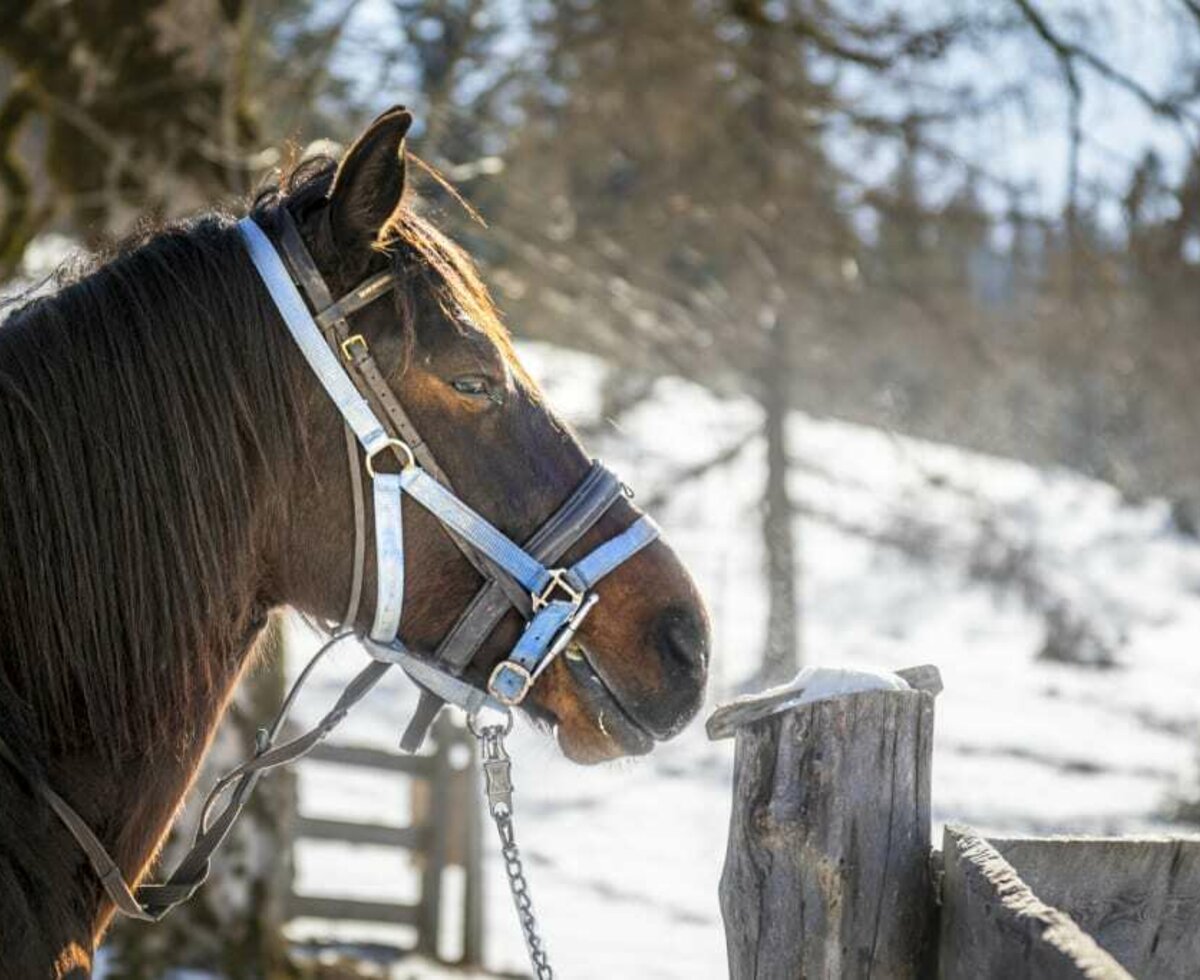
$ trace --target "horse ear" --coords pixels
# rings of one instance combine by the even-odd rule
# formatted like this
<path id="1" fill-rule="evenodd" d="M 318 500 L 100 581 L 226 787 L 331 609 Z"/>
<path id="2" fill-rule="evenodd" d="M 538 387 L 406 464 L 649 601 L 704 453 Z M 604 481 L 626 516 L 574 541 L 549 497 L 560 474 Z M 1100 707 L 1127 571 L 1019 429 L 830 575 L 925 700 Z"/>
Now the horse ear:
<path id="1" fill-rule="evenodd" d="M 412 122 L 412 114 L 398 105 L 379 116 L 347 151 L 338 167 L 330 192 L 330 219 L 335 241 L 339 247 L 352 249 L 368 246 L 373 243 L 387 220 L 400 205 L 405 182 L 404 138 Z"/>

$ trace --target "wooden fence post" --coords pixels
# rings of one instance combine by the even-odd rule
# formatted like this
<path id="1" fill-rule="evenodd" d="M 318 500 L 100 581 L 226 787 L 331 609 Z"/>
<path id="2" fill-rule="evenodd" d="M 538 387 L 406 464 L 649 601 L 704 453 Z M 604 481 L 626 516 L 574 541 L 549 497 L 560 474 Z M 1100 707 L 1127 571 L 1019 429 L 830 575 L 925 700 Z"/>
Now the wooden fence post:
<path id="1" fill-rule="evenodd" d="M 793 707 L 778 693 L 727 710 L 719 720 L 736 733 L 733 811 L 720 891 L 731 980 L 783 980 L 787 978 L 912 978 L 929 975 L 933 949 L 933 898 L 930 877 L 930 778 L 934 696 L 941 686 L 936 669 L 925 667 L 900 672 L 914 689 L 845 694 Z"/>
<path id="2" fill-rule="evenodd" d="M 448 715 L 442 712 L 434 723 L 432 735 L 437 750 L 432 758 L 433 770 L 428 783 L 429 794 L 425 845 L 423 854 L 422 889 L 419 913 L 418 952 L 435 959 L 439 957 L 442 926 L 442 894 L 443 874 L 446 864 L 450 816 L 449 812 L 450 784 L 453 774 L 449 758 L 449 748 L 455 728 Z"/>

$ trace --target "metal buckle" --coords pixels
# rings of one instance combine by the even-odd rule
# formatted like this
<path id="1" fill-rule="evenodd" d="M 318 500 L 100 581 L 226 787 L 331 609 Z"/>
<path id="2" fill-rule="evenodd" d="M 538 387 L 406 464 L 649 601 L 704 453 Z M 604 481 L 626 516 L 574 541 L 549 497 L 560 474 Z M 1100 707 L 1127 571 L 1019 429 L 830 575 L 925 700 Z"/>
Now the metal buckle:
<path id="1" fill-rule="evenodd" d="M 540 592 L 531 593 L 533 611 L 537 612 L 549 604 L 556 588 L 567 594 L 571 604 L 577 607 L 581 604 L 586 594 L 586 590 L 580 590 L 573 587 L 567 578 L 567 570 L 561 567 L 549 570 L 549 580 Z"/>
<path id="2" fill-rule="evenodd" d="M 599 600 L 599 595 L 592 594 L 583 599 L 567 621 L 563 625 L 532 670 L 510 659 L 503 660 L 494 668 L 488 682 L 488 692 L 505 706 L 514 707 L 522 702 L 541 675 L 569 644 L 581 624 Z M 496 682 L 506 671 L 517 676 L 521 682 L 521 687 L 515 695 L 504 694 L 496 688 Z"/>
<path id="3" fill-rule="evenodd" d="M 362 334 L 354 334 L 342 340 L 340 347 L 343 357 L 348 361 L 354 362 L 354 357 L 352 350 L 355 344 L 361 345 L 364 355 L 370 350 Z"/>
<path id="4" fill-rule="evenodd" d="M 512 707 L 519 705 L 527 695 L 534 682 L 534 675 L 527 669 L 520 664 L 510 660 L 505 660 L 497 664 L 488 680 L 488 690 L 490 694 L 503 704 Z M 510 695 L 499 690 L 496 685 L 498 680 L 506 672 L 515 675 L 520 681 L 521 685 L 516 694 Z"/>
<path id="5" fill-rule="evenodd" d="M 395 451 L 397 456 L 402 461 L 402 468 L 406 470 L 415 466 L 415 457 L 411 448 L 402 440 L 392 438 L 367 453 L 365 459 L 365 464 L 368 474 L 373 478 L 375 477 L 374 460 L 376 456 L 390 449 Z"/>

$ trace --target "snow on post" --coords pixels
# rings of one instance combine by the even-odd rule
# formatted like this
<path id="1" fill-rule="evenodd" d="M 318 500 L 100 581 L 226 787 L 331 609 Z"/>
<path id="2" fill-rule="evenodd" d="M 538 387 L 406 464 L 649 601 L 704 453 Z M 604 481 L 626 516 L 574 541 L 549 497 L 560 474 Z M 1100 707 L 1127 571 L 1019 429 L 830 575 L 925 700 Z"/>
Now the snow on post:
<path id="1" fill-rule="evenodd" d="M 720 892 L 731 980 L 785 977 L 867 977 L 912 978 L 927 975 L 934 945 L 930 864 L 930 778 L 934 698 L 942 685 L 936 667 L 920 667 L 894 673 L 809 667 L 788 684 L 719 708 L 708 722 L 710 738 L 736 737 L 733 808 Z"/>

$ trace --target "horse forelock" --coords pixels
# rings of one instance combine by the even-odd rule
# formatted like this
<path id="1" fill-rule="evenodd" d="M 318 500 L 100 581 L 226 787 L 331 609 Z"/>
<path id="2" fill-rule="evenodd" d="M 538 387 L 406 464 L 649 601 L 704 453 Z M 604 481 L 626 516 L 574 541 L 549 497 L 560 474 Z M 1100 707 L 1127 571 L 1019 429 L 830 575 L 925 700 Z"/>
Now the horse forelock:
<path id="1" fill-rule="evenodd" d="M 400 287 L 393 293 L 399 327 L 408 353 L 415 343 L 415 311 L 423 302 L 432 302 L 444 316 L 445 322 L 480 331 L 498 348 L 516 377 L 520 378 L 532 394 L 540 398 L 540 394 L 517 357 L 510 334 L 495 303 L 470 254 L 423 213 L 422 202 L 416 194 L 406 189 L 403 202 L 379 231 L 376 249 L 390 264 Z M 325 207 L 336 170 L 336 161 L 328 156 L 308 157 L 264 187 L 256 199 L 254 211 L 266 213 L 285 205 L 299 221 Z M 329 226 L 319 223 L 319 257 L 324 270 L 348 275 L 341 287 L 349 289 L 366 274 L 360 263 L 340 270 L 337 246 L 328 240 Z M 403 359 L 395 369 L 397 376 L 403 372 Z M 422 163 L 423 168 L 435 173 L 430 165 Z"/>

